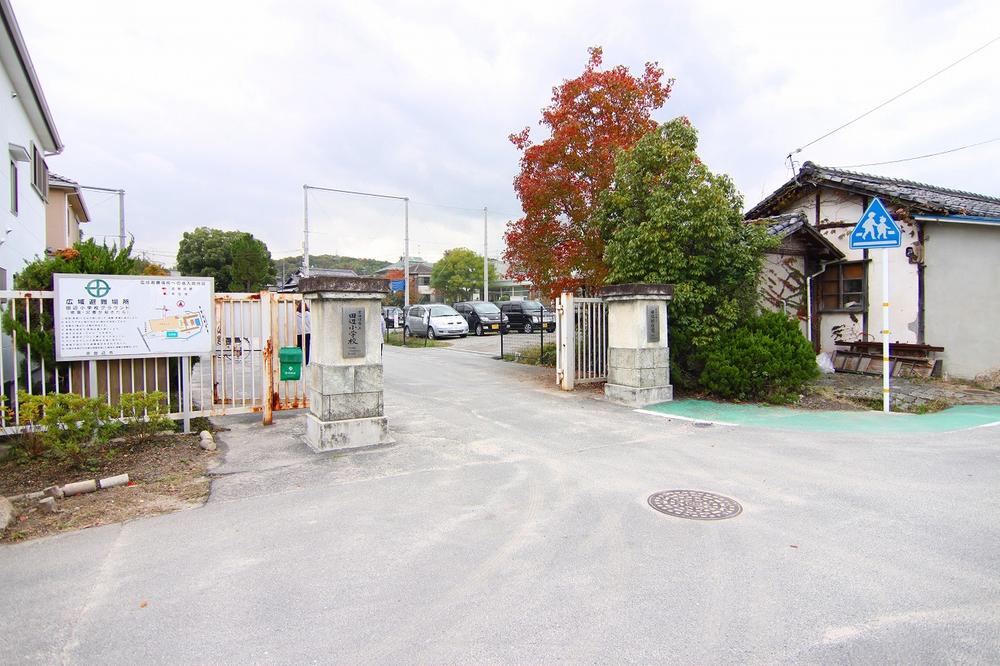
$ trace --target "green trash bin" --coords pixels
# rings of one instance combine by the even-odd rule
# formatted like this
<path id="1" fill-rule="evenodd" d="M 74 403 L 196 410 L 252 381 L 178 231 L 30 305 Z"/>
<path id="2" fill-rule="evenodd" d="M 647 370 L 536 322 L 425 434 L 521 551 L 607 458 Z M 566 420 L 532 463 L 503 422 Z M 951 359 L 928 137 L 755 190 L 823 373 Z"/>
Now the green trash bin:
<path id="1" fill-rule="evenodd" d="M 280 378 L 282 381 L 295 380 L 299 380 L 301 377 L 303 358 L 303 350 L 297 347 L 281 347 L 279 350 Z"/>

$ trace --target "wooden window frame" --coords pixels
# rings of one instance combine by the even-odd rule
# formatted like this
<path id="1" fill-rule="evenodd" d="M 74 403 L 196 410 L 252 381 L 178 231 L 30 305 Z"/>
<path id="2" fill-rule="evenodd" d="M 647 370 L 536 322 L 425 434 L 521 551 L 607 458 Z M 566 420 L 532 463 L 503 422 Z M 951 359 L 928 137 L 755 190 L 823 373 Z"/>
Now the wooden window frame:
<path id="1" fill-rule="evenodd" d="M 48 177 L 49 171 L 43 155 L 36 145 L 32 142 L 31 146 L 32 186 L 44 202 L 48 203 Z"/>
<path id="2" fill-rule="evenodd" d="M 819 311 L 826 313 L 863 313 L 868 311 L 868 265 L 871 260 L 859 260 L 857 261 L 846 261 L 829 265 L 820 278 Z M 844 292 L 844 268 L 858 266 L 862 267 L 861 284 L 861 291 Z M 826 278 L 827 272 L 835 269 L 837 290 L 835 295 L 838 303 L 837 307 L 826 306 L 826 297 L 834 294 L 826 294 L 826 286 L 832 282 Z M 845 294 L 856 295 L 860 296 L 860 305 L 853 307 L 844 307 Z M 858 280 L 854 277 L 849 277 L 845 280 Z"/>

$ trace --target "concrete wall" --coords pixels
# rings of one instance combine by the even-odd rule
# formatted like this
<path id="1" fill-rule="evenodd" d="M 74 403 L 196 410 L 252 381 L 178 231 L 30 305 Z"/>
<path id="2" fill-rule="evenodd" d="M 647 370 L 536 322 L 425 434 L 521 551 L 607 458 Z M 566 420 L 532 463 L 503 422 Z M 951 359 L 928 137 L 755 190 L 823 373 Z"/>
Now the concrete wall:
<path id="1" fill-rule="evenodd" d="M 985 225 L 946 223 L 925 223 L 925 255 L 926 335 L 928 343 L 946 348 L 938 357 L 943 359 L 943 370 L 947 376 L 969 378 L 1000 368 L 1000 347 L 998 334 L 1000 323 L 1000 229 Z"/>
<path id="2" fill-rule="evenodd" d="M 54 188 L 50 188 L 48 202 L 46 209 L 46 230 L 45 239 L 47 247 L 53 249 L 63 249 L 69 247 L 74 243 L 73 236 L 76 235 L 78 240 L 78 233 L 73 233 L 74 226 L 78 231 L 78 225 L 68 202 L 68 191 Z"/>

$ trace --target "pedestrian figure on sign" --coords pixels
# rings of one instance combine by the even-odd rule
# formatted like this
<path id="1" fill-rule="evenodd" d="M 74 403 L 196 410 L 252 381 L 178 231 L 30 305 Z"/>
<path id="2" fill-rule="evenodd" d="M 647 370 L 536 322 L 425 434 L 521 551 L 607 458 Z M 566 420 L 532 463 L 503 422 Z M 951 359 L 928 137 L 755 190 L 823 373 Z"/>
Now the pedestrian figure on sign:
<path id="1" fill-rule="evenodd" d="M 874 218 L 876 213 L 872 212 L 869 212 L 867 217 L 862 224 L 863 232 L 862 239 L 871 238 L 875 238 L 875 231 L 876 223 Z"/>
<path id="2" fill-rule="evenodd" d="M 877 237 L 881 239 L 887 238 L 888 227 L 887 222 L 885 216 L 880 216 L 877 225 L 876 224 Z"/>

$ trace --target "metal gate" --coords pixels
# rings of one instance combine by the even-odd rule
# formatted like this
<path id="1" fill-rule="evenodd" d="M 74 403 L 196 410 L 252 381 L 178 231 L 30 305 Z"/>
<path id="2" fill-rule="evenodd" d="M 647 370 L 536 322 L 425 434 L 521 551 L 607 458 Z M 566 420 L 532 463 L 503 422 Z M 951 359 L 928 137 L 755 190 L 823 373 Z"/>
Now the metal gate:
<path id="1" fill-rule="evenodd" d="M 556 307 L 557 323 L 557 382 L 563 390 L 573 390 L 575 384 L 589 383 L 605 381 L 607 377 L 608 333 L 607 306 L 601 298 L 579 298 L 568 292 L 563 292 Z"/>
<path id="2" fill-rule="evenodd" d="M 271 422 L 273 411 L 308 407 L 308 371 L 297 381 L 282 381 L 275 358 L 280 347 L 302 347 L 304 359 L 308 359 L 308 337 L 301 334 L 304 326 L 308 330 L 308 311 L 300 293 L 220 293 L 215 295 L 215 343 L 211 354 L 200 357 L 164 357 L 62 362 L 56 364 L 41 346 L 51 333 L 53 291 L 0 291 L 0 308 L 13 323 L 10 334 L 0 336 L 0 385 L 4 401 L 0 405 L 0 433 L 23 431 L 18 401 L 19 390 L 35 395 L 70 393 L 101 398 L 115 406 L 121 393 L 164 391 L 171 418 L 187 420 L 191 417 L 260 412 L 266 425 Z"/>
<path id="3" fill-rule="evenodd" d="M 209 416 L 255 412 L 262 412 L 264 424 L 270 424 L 273 411 L 307 407 L 308 372 L 304 369 L 301 379 L 296 381 L 281 381 L 276 357 L 280 347 L 297 347 L 302 349 L 304 362 L 308 360 L 309 337 L 302 333 L 304 326 L 308 332 L 308 313 L 301 294 L 265 292 L 255 293 L 221 293 L 215 295 L 215 317 L 216 339 L 212 356 L 200 357 L 191 374 L 192 414 Z"/>

